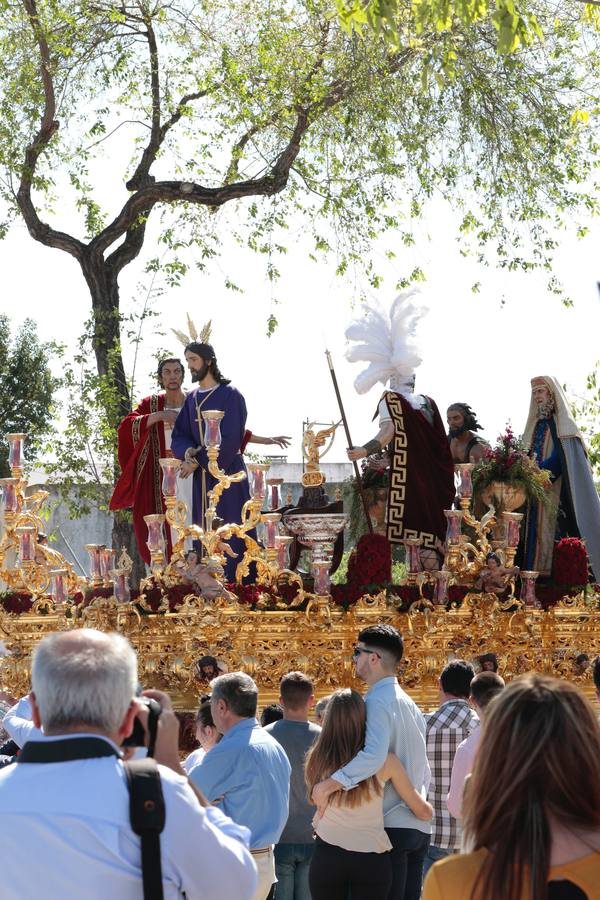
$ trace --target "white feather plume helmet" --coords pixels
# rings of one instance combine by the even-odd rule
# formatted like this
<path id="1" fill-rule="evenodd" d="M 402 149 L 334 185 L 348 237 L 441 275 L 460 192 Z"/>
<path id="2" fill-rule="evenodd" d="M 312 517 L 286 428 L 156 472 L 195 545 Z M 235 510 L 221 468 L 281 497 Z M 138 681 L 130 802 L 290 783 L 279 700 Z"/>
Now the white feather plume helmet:
<path id="1" fill-rule="evenodd" d="M 417 341 L 417 327 L 420 320 L 428 311 L 426 307 L 413 301 L 419 292 L 416 288 L 401 294 L 394 300 L 388 313 L 377 300 L 365 301 L 362 305 L 362 315 L 351 323 L 345 333 L 346 339 L 356 343 L 346 351 L 346 358 L 351 362 L 366 362 L 370 364 L 356 377 L 354 384 L 358 394 L 365 394 L 378 382 L 385 384 L 395 376 L 406 382 L 423 361 Z"/>

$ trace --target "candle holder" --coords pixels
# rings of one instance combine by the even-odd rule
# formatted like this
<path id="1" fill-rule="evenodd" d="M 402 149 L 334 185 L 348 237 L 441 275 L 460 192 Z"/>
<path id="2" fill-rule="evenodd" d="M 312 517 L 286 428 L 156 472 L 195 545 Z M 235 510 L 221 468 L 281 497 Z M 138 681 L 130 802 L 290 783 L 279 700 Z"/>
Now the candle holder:
<path id="1" fill-rule="evenodd" d="M 5 439 L 9 445 L 9 455 L 8 459 L 12 474 L 15 478 L 20 478 L 23 473 L 24 463 L 23 444 L 27 436 L 25 433 L 10 433 L 5 435 Z"/>
<path id="2" fill-rule="evenodd" d="M 464 514 L 464 510 L 444 510 L 444 514 L 448 520 L 447 524 L 446 543 L 447 547 L 458 545 L 460 542 L 462 530 L 462 522 Z"/>
<path id="3" fill-rule="evenodd" d="M 86 544 L 84 549 L 88 552 L 90 563 L 90 579 L 92 587 L 98 587 L 102 586 L 103 581 L 100 564 L 100 552 L 107 548 L 102 544 Z"/>
<path id="4" fill-rule="evenodd" d="M 18 561 L 19 565 L 27 565 L 35 562 L 37 538 L 37 530 L 34 526 L 28 525 L 16 527 L 15 533 L 17 537 L 19 546 L 18 553 Z"/>
<path id="5" fill-rule="evenodd" d="M 200 413 L 204 422 L 204 442 L 206 447 L 210 450 L 214 449 L 218 450 L 222 441 L 220 426 L 221 421 L 224 416 L 224 411 L 220 410 L 204 410 Z"/>
<path id="6" fill-rule="evenodd" d="M 268 488 L 269 499 L 268 502 L 268 507 L 272 512 L 280 508 L 281 502 L 280 492 L 284 479 L 282 478 L 268 478 L 266 481 Z"/>
<path id="7" fill-rule="evenodd" d="M 20 479 L 15 477 L 9 477 L 0 479 L 0 486 L 2 489 L 4 508 L 4 516 L 7 527 L 10 527 L 13 523 L 19 508 L 19 504 L 18 487 Z"/>
<path id="8" fill-rule="evenodd" d="M 51 569 L 50 572 L 51 583 L 50 592 L 56 606 L 62 606 L 68 601 L 68 592 L 66 583 L 69 573 L 67 569 Z"/>
<path id="9" fill-rule="evenodd" d="M 111 548 L 103 547 L 99 552 L 100 570 L 100 574 L 103 580 L 104 587 L 110 587 L 111 583 L 110 571 L 114 568 L 115 564 L 116 550 Z"/>
<path id="10" fill-rule="evenodd" d="M 470 510 L 473 493 L 472 478 L 472 471 L 474 467 L 473 463 L 455 464 L 455 471 L 458 475 L 459 481 L 457 492 L 462 510 Z"/>
<path id="11" fill-rule="evenodd" d="M 144 521 L 147 525 L 148 535 L 146 543 L 151 557 L 151 569 L 154 571 L 162 566 L 165 561 L 165 539 L 163 526 L 165 521 L 165 514 L 151 514 L 144 517 Z"/>
<path id="12" fill-rule="evenodd" d="M 450 571 L 440 570 L 432 574 L 435 580 L 433 601 L 434 605 L 441 606 L 446 606 L 449 600 L 448 593 L 449 586 L 453 580 L 453 576 Z"/>
<path id="13" fill-rule="evenodd" d="M 133 562 L 129 556 L 125 548 L 123 548 L 119 557 L 116 567 L 110 572 L 113 582 L 113 595 L 116 602 L 121 604 L 130 602 L 131 597 L 130 592 L 129 579 L 133 566 Z"/>
<path id="14" fill-rule="evenodd" d="M 294 539 L 294 538 L 288 535 L 275 535 L 275 547 L 277 555 L 277 564 L 280 570 L 288 569 L 289 563 L 289 548 Z"/>
<path id="15" fill-rule="evenodd" d="M 418 575 L 421 570 L 420 551 L 422 544 L 422 539 L 418 538 L 409 538 L 401 541 L 406 550 L 407 572 L 407 582 L 412 585 L 416 584 Z"/>
<path id="16" fill-rule="evenodd" d="M 261 516 L 261 519 L 265 526 L 265 544 L 268 551 L 275 551 L 276 544 L 277 528 L 278 523 L 281 521 L 281 514 L 277 513 L 266 513 Z M 277 554 L 273 553 L 273 559 Z"/>
<path id="17" fill-rule="evenodd" d="M 159 463 L 163 473 L 161 489 L 165 498 L 175 498 L 177 494 L 177 476 L 181 461 L 172 457 L 159 459 Z"/>
<path id="18" fill-rule="evenodd" d="M 248 472 L 250 492 L 252 499 L 257 502 L 260 501 L 260 507 L 261 509 L 266 495 L 266 474 L 270 468 L 270 464 L 264 464 L 252 463 L 247 466 Z"/>
<path id="19" fill-rule="evenodd" d="M 541 604 L 536 595 L 535 588 L 535 583 L 539 575 L 539 572 L 533 571 L 520 571 L 521 589 L 521 601 L 528 607 L 540 608 Z"/>
<path id="20" fill-rule="evenodd" d="M 314 579 L 314 593 L 321 597 L 330 595 L 331 589 L 331 582 L 329 572 L 331 563 L 327 560 L 319 559 L 312 559 L 312 567 Z"/>

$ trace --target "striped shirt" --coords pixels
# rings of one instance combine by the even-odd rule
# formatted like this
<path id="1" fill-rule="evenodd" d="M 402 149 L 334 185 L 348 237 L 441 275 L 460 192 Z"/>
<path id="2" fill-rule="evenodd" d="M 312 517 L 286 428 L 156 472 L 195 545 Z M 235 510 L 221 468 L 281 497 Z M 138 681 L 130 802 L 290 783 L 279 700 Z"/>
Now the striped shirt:
<path id="1" fill-rule="evenodd" d="M 465 700 L 459 699 L 445 701 L 436 711 L 425 716 L 427 733 L 426 740 L 428 758 L 431 770 L 431 781 L 427 800 L 433 805 L 434 815 L 432 826 L 431 845 L 454 852 L 460 849 L 461 833 L 460 824 L 450 813 L 447 807 L 446 800 L 449 791 L 453 764 L 457 748 L 478 725 L 478 718 Z"/>

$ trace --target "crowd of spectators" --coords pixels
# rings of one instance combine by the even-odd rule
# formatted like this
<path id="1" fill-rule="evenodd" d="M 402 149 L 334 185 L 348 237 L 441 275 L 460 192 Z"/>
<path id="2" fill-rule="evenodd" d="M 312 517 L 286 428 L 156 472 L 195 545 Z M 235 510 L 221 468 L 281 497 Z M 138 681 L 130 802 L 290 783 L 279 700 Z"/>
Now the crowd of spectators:
<path id="1" fill-rule="evenodd" d="M 182 762 L 179 753 L 179 723 L 165 692 L 137 690 L 137 657 L 125 637 L 81 628 L 44 637 L 33 656 L 31 693 L 17 702 L 0 693 L 5 741 L 0 750 L 0 819 L 3 827 L 2 900 L 75 897 L 85 900 L 176 900 L 584 900 L 600 900 L 600 729 L 596 712 L 575 685 L 532 672 L 505 684 L 492 653 L 475 662 L 452 659 L 439 675 L 439 708 L 424 715 L 399 684 L 396 673 L 403 654 L 402 636 L 390 625 L 373 625 L 359 632 L 353 656 L 356 675 L 368 686 L 365 694 L 343 687 L 316 702 L 310 673 L 290 672 L 281 680 L 279 702 L 264 707 L 258 719 L 258 688 L 249 674 L 225 671 L 209 656 L 199 670 L 206 682 L 196 718 L 197 748 Z M 597 696 L 600 702 L 600 657 L 591 663 Z"/>

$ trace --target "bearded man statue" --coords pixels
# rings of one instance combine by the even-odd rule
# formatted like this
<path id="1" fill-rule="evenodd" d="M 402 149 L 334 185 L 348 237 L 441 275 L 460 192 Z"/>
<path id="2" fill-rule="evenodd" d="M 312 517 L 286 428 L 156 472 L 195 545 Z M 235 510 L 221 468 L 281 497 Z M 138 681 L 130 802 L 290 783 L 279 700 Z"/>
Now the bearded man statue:
<path id="1" fill-rule="evenodd" d="M 551 575 L 554 542 L 563 537 L 578 537 L 585 540 L 593 575 L 600 577 L 600 502 L 582 436 L 571 413 L 567 399 L 558 381 L 553 376 L 538 376 L 531 380 L 531 404 L 523 436 L 524 444 L 541 469 L 550 470 L 554 503 L 548 507 L 533 502 L 529 504 L 525 525 L 523 569 L 538 571 L 543 576 Z"/>

